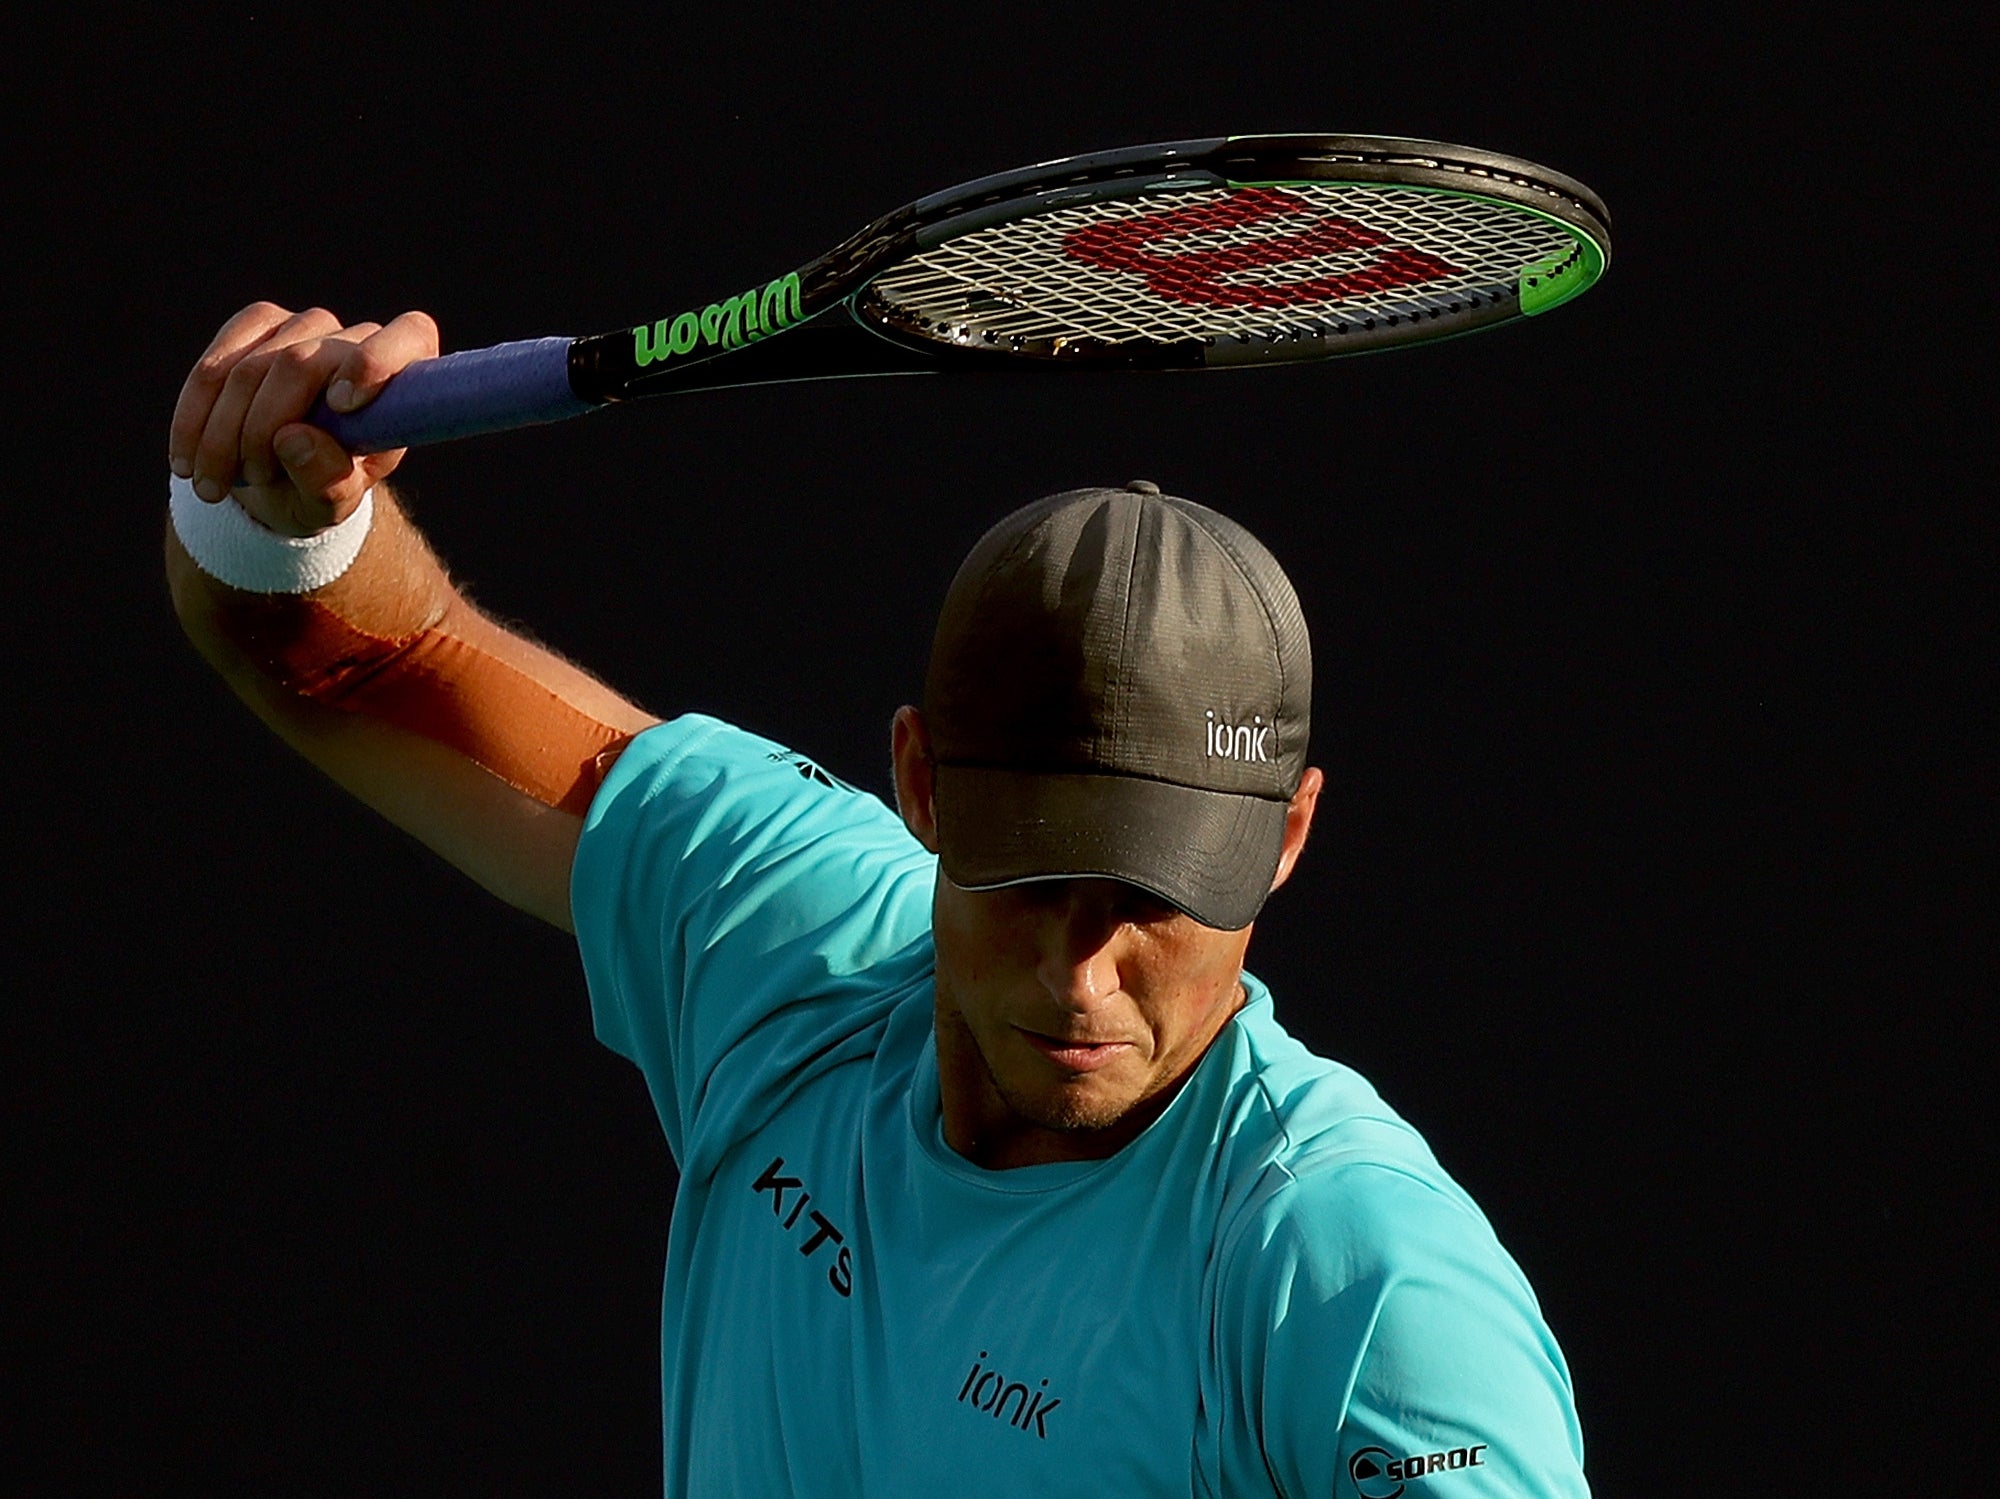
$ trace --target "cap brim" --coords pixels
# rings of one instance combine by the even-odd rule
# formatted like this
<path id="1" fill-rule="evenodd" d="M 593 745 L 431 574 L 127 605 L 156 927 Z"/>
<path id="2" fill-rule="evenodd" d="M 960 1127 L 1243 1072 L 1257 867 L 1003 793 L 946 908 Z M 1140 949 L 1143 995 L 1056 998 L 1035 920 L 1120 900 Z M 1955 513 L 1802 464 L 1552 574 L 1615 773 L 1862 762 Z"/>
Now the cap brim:
<path id="1" fill-rule="evenodd" d="M 1254 921 L 1271 887 L 1282 850 L 1287 803 L 1276 799 L 1186 787 L 1168 782 L 1103 774 L 1034 773 L 1011 769 L 939 765 L 936 770 L 935 791 L 942 870 L 955 885 L 977 890 L 1052 878 L 1101 877 L 1122 880 L 1151 891 L 1210 927 L 1236 931 Z"/>

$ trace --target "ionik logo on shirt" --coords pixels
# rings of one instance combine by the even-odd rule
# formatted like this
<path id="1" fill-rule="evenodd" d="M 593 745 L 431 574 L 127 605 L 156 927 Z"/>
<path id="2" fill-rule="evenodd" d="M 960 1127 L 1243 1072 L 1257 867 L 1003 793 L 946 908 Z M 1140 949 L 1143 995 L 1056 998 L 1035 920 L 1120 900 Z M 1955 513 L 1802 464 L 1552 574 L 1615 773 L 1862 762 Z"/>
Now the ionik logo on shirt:
<path id="1" fill-rule="evenodd" d="M 1436 1473 L 1484 1465 L 1483 1456 L 1488 1444 L 1481 1444 L 1442 1451 L 1396 1457 L 1380 1447 L 1367 1447 L 1356 1452 L 1349 1460 L 1348 1471 L 1357 1493 L 1363 1499 L 1394 1499 L 1404 1493 L 1408 1483 L 1421 1481 Z"/>
<path id="2" fill-rule="evenodd" d="M 989 1354 L 982 1349 L 973 1363 L 958 1394 L 957 1401 L 1025 1432 L 1032 1430 L 1039 1440 L 1047 1440 L 1046 1418 L 1061 1404 L 1060 1398 L 1052 1398 L 1048 1391 L 1048 1378 L 1040 1379 L 1038 1388 L 1033 1390 L 1023 1381 L 1012 1381 L 996 1370 L 983 1365 Z"/>

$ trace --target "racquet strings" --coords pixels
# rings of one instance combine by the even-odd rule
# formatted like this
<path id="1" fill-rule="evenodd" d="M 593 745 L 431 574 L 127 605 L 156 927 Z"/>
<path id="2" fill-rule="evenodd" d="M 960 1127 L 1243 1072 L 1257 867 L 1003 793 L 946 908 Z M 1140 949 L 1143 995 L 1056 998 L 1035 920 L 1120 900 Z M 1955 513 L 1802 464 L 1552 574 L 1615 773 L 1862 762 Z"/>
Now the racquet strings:
<path id="1" fill-rule="evenodd" d="M 872 281 L 859 304 L 865 318 L 935 341 L 1032 354 L 1086 353 L 1092 345 L 1318 339 L 1400 323 L 1470 314 L 1515 295 L 1524 272 L 1557 277 L 1579 266 L 1582 250 L 1576 233 L 1541 215 L 1491 200 L 1391 184 L 1289 183 L 1176 192 L 1055 210 L 965 234 L 913 256 Z"/>

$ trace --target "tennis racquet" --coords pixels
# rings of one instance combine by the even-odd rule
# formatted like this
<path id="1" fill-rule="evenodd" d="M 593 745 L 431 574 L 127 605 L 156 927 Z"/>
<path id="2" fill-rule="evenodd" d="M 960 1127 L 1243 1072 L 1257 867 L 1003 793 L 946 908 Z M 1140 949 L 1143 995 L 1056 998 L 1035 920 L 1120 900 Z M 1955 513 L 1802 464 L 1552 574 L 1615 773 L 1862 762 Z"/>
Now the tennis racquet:
<path id="1" fill-rule="evenodd" d="M 1541 313 L 1583 292 L 1601 276 L 1610 254 L 1607 209 L 1591 190 L 1562 173 L 1494 153 L 1429 141 L 1361 136 L 1264 135 L 1150 145 L 1080 156 L 978 180 L 895 209 L 804 267 L 709 303 L 598 336 L 528 339 L 412 364 L 362 410 L 340 415 L 320 404 L 309 417 L 354 453 L 377 451 L 553 421 L 645 396 L 786 381 L 939 371 L 1190 370 L 1293 363 L 1431 341 Z"/>

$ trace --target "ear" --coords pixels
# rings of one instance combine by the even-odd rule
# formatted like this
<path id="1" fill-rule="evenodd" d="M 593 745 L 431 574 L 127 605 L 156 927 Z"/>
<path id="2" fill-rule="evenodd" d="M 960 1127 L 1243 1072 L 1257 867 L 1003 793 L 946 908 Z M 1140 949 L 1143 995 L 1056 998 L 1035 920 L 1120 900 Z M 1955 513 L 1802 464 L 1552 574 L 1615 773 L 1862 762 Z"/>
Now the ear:
<path id="1" fill-rule="evenodd" d="M 930 741 L 921 713 L 915 706 L 905 705 L 897 710 L 892 724 L 892 757 L 898 810 L 909 830 L 927 850 L 936 854 L 938 847 L 934 792 L 935 780 Z"/>
<path id="2" fill-rule="evenodd" d="M 1305 770 L 1287 810 L 1284 838 L 1279 863 L 1270 888 L 1274 891 L 1288 879 L 1307 841 L 1324 777 L 1320 769 L 1310 767 Z"/>

